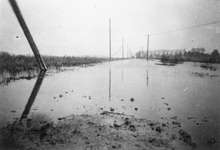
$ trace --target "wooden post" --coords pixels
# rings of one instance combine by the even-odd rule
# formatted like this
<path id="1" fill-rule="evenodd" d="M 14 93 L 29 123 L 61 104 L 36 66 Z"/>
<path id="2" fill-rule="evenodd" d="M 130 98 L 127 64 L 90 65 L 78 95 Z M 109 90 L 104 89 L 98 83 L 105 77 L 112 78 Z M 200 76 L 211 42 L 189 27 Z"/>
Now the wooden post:
<path id="1" fill-rule="evenodd" d="M 124 59 L 124 39 L 122 37 L 122 59 Z"/>
<path id="2" fill-rule="evenodd" d="M 127 60 L 128 58 L 128 43 L 127 45 Z"/>
<path id="3" fill-rule="evenodd" d="M 109 18 L 109 57 L 111 60 L 111 18 Z"/>
<path id="4" fill-rule="evenodd" d="M 149 49 L 149 34 L 148 34 L 147 47 L 147 61 L 148 61 Z"/>
<path id="5" fill-rule="evenodd" d="M 24 19 L 18 6 L 15 0 L 9 0 L 9 1 L 16 16 L 18 20 L 19 24 L 20 24 L 27 39 L 32 50 L 39 65 L 41 70 L 45 70 L 46 72 L 47 68 L 41 56 L 32 36 L 26 24 Z"/>
<path id="6" fill-rule="evenodd" d="M 144 58 L 144 54 L 143 47 L 142 45 L 142 58 Z"/>

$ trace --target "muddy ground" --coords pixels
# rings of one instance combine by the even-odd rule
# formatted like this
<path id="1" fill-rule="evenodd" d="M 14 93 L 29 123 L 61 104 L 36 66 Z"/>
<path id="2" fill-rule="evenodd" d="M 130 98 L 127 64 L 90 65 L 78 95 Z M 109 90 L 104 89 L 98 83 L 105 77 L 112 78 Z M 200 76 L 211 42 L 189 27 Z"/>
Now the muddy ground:
<path id="1" fill-rule="evenodd" d="M 181 124 L 172 117 L 170 121 L 164 122 L 160 122 L 144 119 L 117 113 L 105 111 L 98 115 L 72 115 L 62 118 L 58 118 L 58 122 L 41 122 L 28 119 L 17 120 L 11 124 L 10 124 L 2 130 L 1 149 L 47 150 L 57 149 L 66 150 L 110 150 L 114 149 L 123 150 L 176 150 L 181 145 L 187 149 L 195 149 L 196 145 L 189 133 L 181 128 Z"/>

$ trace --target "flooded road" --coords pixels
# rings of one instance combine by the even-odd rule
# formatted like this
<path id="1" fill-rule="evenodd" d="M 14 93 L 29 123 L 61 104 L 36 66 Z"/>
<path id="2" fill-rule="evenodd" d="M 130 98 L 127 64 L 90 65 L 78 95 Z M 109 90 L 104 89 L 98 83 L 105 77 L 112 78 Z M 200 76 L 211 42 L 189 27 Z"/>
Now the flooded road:
<path id="1" fill-rule="evenodd" d="M 133 115 L 138 118 L 145 118 L 153 120 L 158 120 L 165 123 L 172 118 L 181 123 L 181 127 L 189 132 L 198 146 L 198 149 L 218 149 L 220 145 L 220 91 L 220 64 L 212 64 L 218 70 L 213 70 L 205 69 L 200 67 L 201 63 L 197 63 L 187 62 L 173 66 L 155 65 L 159 62 L 155 61 L 138 60 L 125 60 L 121 61 L 107 62 L 93 66 L 82 68 L 83 67 L 62 68 L 64 71 L 50 70 L 45 73 L 41 72 L 40 77 L 29 80 L 22 79 L 6 84 L 1 84 L 0 89 L 0 99 L 1 103 L 0 108 L 0 127 L 4 127 L 15 118 L 31 118 L 37 120 L 51 120 L 56 121 L 71 114 L 99 114 L 104 111 L 110 111 L 118 113 L 123 113 L 129 115 Z M 213 145 L 206 142 L 213 138 L 217 141 Z"/>

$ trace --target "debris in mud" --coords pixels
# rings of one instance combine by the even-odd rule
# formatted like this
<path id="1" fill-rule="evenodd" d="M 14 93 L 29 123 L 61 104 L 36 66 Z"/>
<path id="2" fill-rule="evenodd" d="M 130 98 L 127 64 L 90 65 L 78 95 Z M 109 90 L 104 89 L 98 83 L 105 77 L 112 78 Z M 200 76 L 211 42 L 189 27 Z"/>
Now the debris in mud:
<path id="1" fill-rule="evenodd" d="M 193 72 L 190 74 L 203 78 L 207 76 L 209 76 L 209 74 L 207 73 L 203 73 Z"/>
<path id="2" fill-rule="evenodd" d="M 170 119 L 177 120 L 177 116 L 173 116 L 175 117 L 170 117 Z"/>
<path id="3" fill-rule="evenodd" d="M 155 129 L 155 131 L 159 132 L 160 134 L 163 130 L 161 126 L 157 126 Z"/>
<path id="4" fill-rule="evenodd" d="M 136 112 L 138 109 L 139 108 L 135 108 Z"/>
<path id="5" fill-rule="evenodd" d="M 13 110 L 10 112 L 14 113 L 17 111 Z"/>
<path id="6" fill-rule="evenodd" d="M 217 70 L 215 67 L 207 64 L 201 64 L 200 67 L 208 70 L 215 71 Z"/>
<path id="7" fill-rule="evenodd" d="M 171 108 L 167 108 L 167 110 L 171 110 Z"/>
<path id="8" fill-rule="evenodd" d="M 64 95 L 60 94 L 59 97 L 62 98 L 63 96 Z"/>
<path id="9" fill-rule="evenodd" d="M 173 63 L 169 63 L 167 62 L 168 63 L 162 62 L 164 63 L 154 63 L 157 65 L 170 66 L 175 66 L 177 64 Z"/>
<path id="10" fill-rule="evenodd" d="M 179 133 L 184 142 L 188 145 L 193 148 L 196 148 L 197 147 L 196 143 L 194 143 L 192 142 L 192 138 L 190 134 L 186 131 L 182 129 L 181 130 L 180 128 Z"/>
<path id="11" fill-rule="evenodd" d="M 207 142 L 209 146 L 210 144 L 210 146 L 216 143 L 216 139 L 214 138 L 209 139 Z"/>
<path id="12" fill-rule="evenodd" d="M 166 124 L 155 121 L 144 119 L 140 119 L 132 117 L 123 114 L 111 112 L 104 112 L 100 115 L 71 115 L 66 117 L 58 118 L 59 122 L 58 123 L 50 122 L 40 122 L 29 119 L 24 119 L 19 122 L 18 120 L 4 128 L 3 129 L 4 137 L 4 141 L 8 141 L 15 142 L 12 144 L 19 146 L 27 147 L 30 149 L 46 149 L 50 150 L 55 149 L 61 149 L 65 150 L 70 149 L 95 149 L 99 150 L 108 149 L 124 149 L 129 150 L 150 149 L 154 150 L 161 149 L 166 150 L 175 149 L 175 147 L 172 142 L 172 141 L 176 140 L 178 143 L 178 138 L 172 138 L 178 136 L 174 134 L 170 135 L 168 134 L 163 136 L 162 132 L 167 130 Z M 191 136 L 185 131 L 179 131 L 186 142 L 190 143 L 191 148 L 193 144 L 191 140 Z M 155 131 L 150 129 L 155 126 Z"/>
<path id="13" fill-rule="evenodd" d="M 57 118 L 58 120 L 62 120 L 64 118 Z"/>
<path id="14" fill-rule="evenodd" d="M 115 109 L 111 107 L 110 106 L 110 111 L 114 111 Z"/>
<path id="15" fill-rule="evenodd" d="M 164 103 L 166 105 L 170 105 L 168 103 Z"/>
<path id="16" fill-rule="evenodd" d="M 134 102 L 134 98 L 131 98 L 130 101 L 133 102 Z"/>
<path id="17" fill-rule="evenodd" d="M 176 127 L 181 127 L 181 123 L 177 121 L 172 121 L 172 124 L 178 126 Z"/>

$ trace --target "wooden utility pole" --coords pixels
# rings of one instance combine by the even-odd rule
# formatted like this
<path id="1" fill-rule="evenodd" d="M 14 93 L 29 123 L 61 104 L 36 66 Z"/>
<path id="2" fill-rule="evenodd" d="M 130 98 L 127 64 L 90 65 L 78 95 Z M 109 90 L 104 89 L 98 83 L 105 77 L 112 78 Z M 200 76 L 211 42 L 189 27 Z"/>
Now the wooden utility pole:
<path id="1" fill-rule="evenodd" d="M 20 24 L 27 39 L 32 50 L 39 65 L 41 70 L 47 70 L 47 68 L 41 56 L 32 36 L 26 24 L 24 19 L 18 6 L 15 0 L 9 0 L 9 1 L 16 16 L 18 20 L 19 24 Z"/>
<path id="2" fill-rule="evenodd" d="M 109 18 L 109 57 L 111 60 L 111 18 Z"/>
<path id="3" fill-rule="evenodd" d="M 122 37 L 122 59 L 124 59 L 124 39 Z"/>
<path id="4" fill-rule="evenodd" d="M 128 43 L 127 45 L 127 60 L 128 58 Z"/>
<path id="5" fill-rule="evenodd" d="M 149 49 L 149 34 L 148 34 L 147 47 L 147 61 L 148 61 Z"/>

